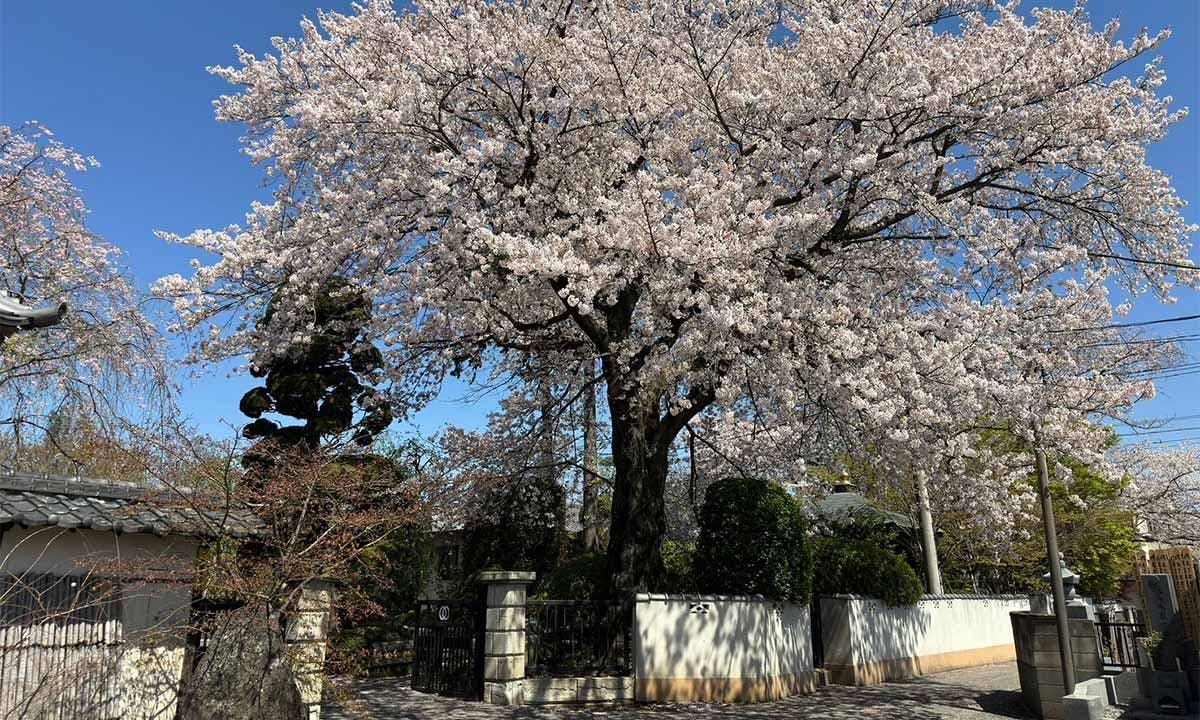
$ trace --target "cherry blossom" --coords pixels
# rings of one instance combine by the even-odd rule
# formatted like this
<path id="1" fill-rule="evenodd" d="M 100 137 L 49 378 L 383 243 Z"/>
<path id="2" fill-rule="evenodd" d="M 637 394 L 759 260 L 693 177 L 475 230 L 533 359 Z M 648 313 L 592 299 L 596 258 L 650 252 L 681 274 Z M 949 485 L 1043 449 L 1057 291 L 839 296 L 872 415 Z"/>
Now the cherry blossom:
<path id="1" fill-rule="evenodd" d="M 66 302 L 70 308 L 59 326 L 10 335 L 0 346 L 0 421 L 16 439 L 45 433 L 47 415 L 57 407 L 67 407 L 86 415 L 103 429 L 131 419 L 169 400 L 161 344 L 156 330 L 142 313 L 134 287 L 120 265 L 118 249 L 98 238 L 86 225 L 87 209 L 70 176 L 98 164 L 62 144 L 43 126 L 30 122 L 18 127 L 0 126 L 0 290 L 18 295 L 31 304 Z"/>
<path id="2" fill-rule="evenodd" d="M 252 206 L 243 225 L 167 238 L 216 254 L 216 261 L 159 281 L 158 292 L 172 298 L 186 328 L 204 332 L 200 358 L 247 353 L 307 331 L 305 293 L 334 275 L 348 277 L 376 299 L 376 337 L 387 350 L 399 403 L 420 407 L 449 372 L 492 366 L 514 356 L 598 361 L 612 428 L 615 483 L 609 563 L 615 589 L 644 588 L 660 567 L 664 484 L 675 438 L 704 411 L 730 413 L 781 438 L 804 432 L 818 414 L 854 442 L 873 445 L 899 466 L 941 467 L 969 454 L 971 425 L 991 417 L 1060 451 L 1095 443 L 1086 416 L 1123 413 L 1153 387 L 1141 377 L 1160 360 L 1122 344 L 1108 292 L 1170 296 L 1178 265 L 1190 265 L 1182 204 L 1165 175 L 1146 164 L 1146 148 L 1181 117 L 1158 92 L 1166 75 L 1149 53 L 1166 33 L 1117 41 L 1117 25 L 1093 30 L 1083 10 L 1018 12 L 994 2 L 915 0 L 544 4 L 430 0 L 402 13 L 383 1 L 368 2 L 349 15 L 324 13 L 262 58 L 239 49 L 239 66 L 213 69 L 239 90 L 216 101 L 218 119 L 245 124 L 245 151 L 274 184 L 273 201 Z M 301 289 L 268 327 L 255 325 L 269 298 L 283 286 Z"/>

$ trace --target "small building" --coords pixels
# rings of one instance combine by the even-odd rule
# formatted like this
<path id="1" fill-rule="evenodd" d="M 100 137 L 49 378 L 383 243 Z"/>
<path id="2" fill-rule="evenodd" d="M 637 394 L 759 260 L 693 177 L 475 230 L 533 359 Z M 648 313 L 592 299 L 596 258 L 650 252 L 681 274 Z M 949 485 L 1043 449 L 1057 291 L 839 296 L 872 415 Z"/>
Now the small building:
<path id="1" fill-rule="evenodd" d="M 200 508 L 201 496 L 118 482 L 33 475 L 0 475 L 0 717 L 40 717 L 41 709 L 56 709 L 55 718 L 173 718 L 177 692 L 184 673 L 196 554 L 208 538 L 247 537 L 257 532 L 260 524 L 248 513 Z"/>
<path id="2" fill-rule="evenodd" d="M 916 526 L 912 519 L 905 515 L 873 506 L 851 483 L 840 483 L 833 486 L 833 491 L 817 502 L 815 508 L 816 515 L 827 522 L 848 523 L 861 520 L 890 526 L 901 534 L 915 534 Z"/>

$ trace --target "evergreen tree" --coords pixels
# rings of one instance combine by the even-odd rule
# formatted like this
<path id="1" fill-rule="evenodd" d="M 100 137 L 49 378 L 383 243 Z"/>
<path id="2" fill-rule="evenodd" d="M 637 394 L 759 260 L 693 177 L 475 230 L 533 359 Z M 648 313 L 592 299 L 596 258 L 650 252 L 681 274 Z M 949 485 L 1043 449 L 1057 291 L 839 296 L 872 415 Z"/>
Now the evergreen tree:
<path id="1" fill-rule="evenodd" d="M 294 342 L 284 353 L 261 354 L 250 370 L 253 376 L 264 380 L 264 385 L 249 390 L 241 399 L 240 411 L 254 420 L 242 430 L 245 437 L 312 449 L 318 448 L 324 439 L 348 434 L 357 445 L 367 446 L 392 423 L 393 415 L 389 403 L 375 387 L 382 361 L 382 354 L 366 337 L 365 332 L 370 323 L 372 310 L 370 299 L 344 279 L 336 278 L 327 283 L 321 296 L 313 304 L 312 329 L 302 341 Z M 273 413 L 299 419 L 301 424 L 284 425 L 262 416 Z M 279 306 L 279 294 L 270 303 L 261 325 L 270 324 Z"/>

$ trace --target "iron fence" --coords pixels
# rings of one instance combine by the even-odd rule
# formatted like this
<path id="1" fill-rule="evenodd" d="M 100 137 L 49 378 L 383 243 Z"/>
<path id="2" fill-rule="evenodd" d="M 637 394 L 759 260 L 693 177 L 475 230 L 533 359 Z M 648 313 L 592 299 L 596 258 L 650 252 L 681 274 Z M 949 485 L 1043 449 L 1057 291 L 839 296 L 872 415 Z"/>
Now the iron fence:
<path id="1" fill-rule="evenodd" d="M 570 600 L 528 600 L 526 607 L 526 675 L 532 677 L 603 675 L 629 675 L 632 671 L 632 651 L 630 610 L 621 606 Z"/>
<path id="2" fill-rule="evenodd" d="M 1117 623 L 1097 622 L 1095 625 L 1101 658 L 1104 666 L 1125 668 L 1141 666 L 1137 638 L 1146 636 L 1148 630 L 1144 624 L 1134 623 Z"/>

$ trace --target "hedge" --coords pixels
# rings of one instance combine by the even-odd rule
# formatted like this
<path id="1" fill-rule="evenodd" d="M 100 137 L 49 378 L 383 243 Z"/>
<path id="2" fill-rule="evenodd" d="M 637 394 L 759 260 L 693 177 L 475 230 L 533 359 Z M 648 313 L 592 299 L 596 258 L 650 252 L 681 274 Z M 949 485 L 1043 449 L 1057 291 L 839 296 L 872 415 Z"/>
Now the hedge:
<path id="1" fill-rule="evenodd" d="M 774 599 L 807 602 L 812 590 L 811 560 L 808 547 L 806 521 L 801 507 L 780 485 L 763 480 L 729 478 L 715 483 L 707 489 L 700 515 L 700 532 L 692 563 L 692 574 L 700 592 L 736 595 L 762 595 Z"/>
<path id="2" fill-rule="evenodd" d="M 893 606 L 914 604 L 922 597 L 924 588 L 916 573 L 900 555 L 866 541 L 824 537 L 813 539 L 814 590 L 819 594 L 852 594 L 876 597 Z"/>

